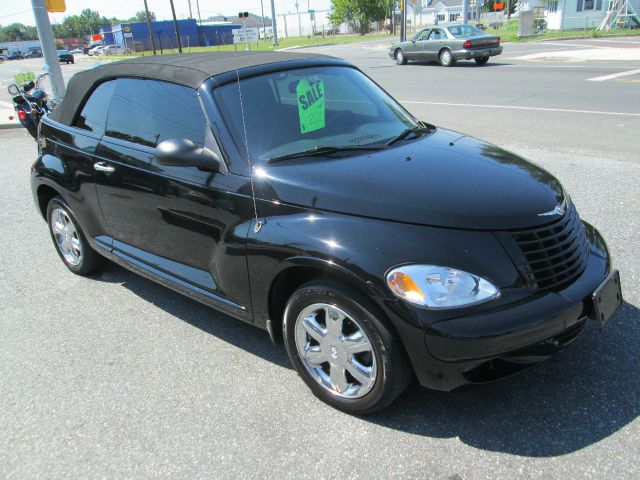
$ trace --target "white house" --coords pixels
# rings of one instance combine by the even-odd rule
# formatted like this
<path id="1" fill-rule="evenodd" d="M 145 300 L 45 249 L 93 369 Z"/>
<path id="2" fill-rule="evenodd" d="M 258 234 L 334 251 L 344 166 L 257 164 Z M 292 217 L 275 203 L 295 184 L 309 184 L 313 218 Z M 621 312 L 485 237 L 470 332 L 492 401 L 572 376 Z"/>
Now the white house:
<path id="1" fill-rule="evenodd" d="M 422 10 L 416 14 L 415 25 L 425 25 L 437 23 L 447 23 L 461 21 L 462 7 L 462 0 L 424 0 Z M 476 15 L 475 0 L 469 0 L 468 11 L 468 20 L 476 20 Z"/>
<path id="2" fill-rule="evenodd" d="M 566 30 L 587 28 L 589 29 L 598 27 L 608 12 L 610 0 L 519 0 L 517 10 L 520 11 L 530 10 L 536 7 L 540 7 L 544 8 L 545 16 L 547 23 L 547 28 L 557 30 L 562 29 Z M 640 11 L 640 0 L 628 0 L 636 12 Z"/>

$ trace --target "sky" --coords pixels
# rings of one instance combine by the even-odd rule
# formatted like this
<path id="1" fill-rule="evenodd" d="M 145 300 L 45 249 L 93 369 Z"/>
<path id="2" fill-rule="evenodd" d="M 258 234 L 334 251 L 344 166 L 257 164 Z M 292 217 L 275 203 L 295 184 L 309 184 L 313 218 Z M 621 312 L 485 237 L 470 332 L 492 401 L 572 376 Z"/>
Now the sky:
<path id="1" fill-rule="evenodd" d="M 108 18 L 115 17 L 122 19 L 132 17 L 137 11 L 145 9 L 143 0 L 66 0 L 67 12 L 50 14 L 51 23 L 63 21 L 65 15 L 79 14 L 85 8 L 96 10 L 102 15 Z M 236 16 L 239 11 L 247 11 L 259 15 L 261 11 L 261 4 L 260 0 L 191 0 L 193 15 L 197 19 L 196 1 L 199 1 L 202 18 L 220 14 L 231 17 Z M 17 22 L 29 25 L 35 25 L 30 0 L 0 0 L 0 25 L 6 25 Z M 159 20 L 171 20 L 171 11 L 169 0 L 147 0 L 149 9 L 154 12 Z M 331 0 L 299 0 L 299 12 L 306 12 L 308 8 L 316 10 L 329 9 Z M 275 0 L 276 15 L 296 11 L 295 4 L 297 0 Z M 187 18 L 189 14 L 189 0 L 173 0 L 178 18 Z M 264 0 L 265 16 L 270 16 L 270 0 Z"/>

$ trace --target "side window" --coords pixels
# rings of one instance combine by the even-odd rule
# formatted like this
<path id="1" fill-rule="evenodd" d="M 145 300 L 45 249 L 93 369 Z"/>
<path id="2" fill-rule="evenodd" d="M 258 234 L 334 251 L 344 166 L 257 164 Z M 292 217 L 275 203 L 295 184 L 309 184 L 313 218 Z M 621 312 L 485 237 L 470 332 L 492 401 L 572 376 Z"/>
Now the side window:
<path id="1" fill-rule="evenodd" d="M 437 30 L 432 30 L 430 35 L 429 36 L 429 40 L 439 40 L 443 38 L 444 37 L 439 30 L 435 29 Z"/>
<path id="2" fill-rule="evenodd" d="M 106 135 L 153 148 L 159 143 L 168 139 L 189 139 L 201 147 L 204 146 L 205 130 L 207 124 L 195 91 L 187 87 L 166 82 L 151 80 L 120 78 L 117 82 L 111 101 L 106 131 Z"/>
<path id="3" fill-rule="evenodd" d="M 107 112 L 109 103 L 114 89 L 115 81 L 109 81 L 99 85 L 93 92 L 84 105 L 80 114 L 77 118 L 74 124 L 75 127 L 95 133 L 99 135 L 104 135 L 107 118 Z"/>
<path id="4" fill-rule="evenodd" d="M 427 30 L 423 30 L 423 31 L 419 33 L 416 39 L 416 41 L 423 41 L 427 40 L 429 31 Z"/>

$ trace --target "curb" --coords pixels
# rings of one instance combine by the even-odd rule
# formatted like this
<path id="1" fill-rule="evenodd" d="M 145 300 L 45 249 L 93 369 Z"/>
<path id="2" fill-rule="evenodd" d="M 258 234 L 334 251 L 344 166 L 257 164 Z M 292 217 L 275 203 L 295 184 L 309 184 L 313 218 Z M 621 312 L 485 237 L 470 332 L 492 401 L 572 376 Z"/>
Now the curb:
<path id="1" fill-rule="evenodd" d="M 21 128 L 22 126 L 22 124 L 18 122 L 19 123 L 0 123 L 0 130 L 9 129 L 14 129 Z"/>

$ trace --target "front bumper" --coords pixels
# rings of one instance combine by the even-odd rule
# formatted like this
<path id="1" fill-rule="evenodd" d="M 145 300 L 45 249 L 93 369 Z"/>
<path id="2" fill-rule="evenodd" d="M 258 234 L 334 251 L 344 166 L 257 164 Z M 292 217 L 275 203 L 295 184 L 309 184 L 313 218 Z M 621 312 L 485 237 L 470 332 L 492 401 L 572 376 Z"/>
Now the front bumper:
<path id="1" fill-rule="evenodd" d="M 452 52 L 453 56 L 456 60 L 468 60 L 476 58 L 488 57 L 495 56 L 501 54 L 503 50 L 503 46 L 494 46 L 496 47 L 479 48 L 469 49 L 465 49 L 457 50 Z"/>
<path id="2" fill-rule="evenodd" d="M 412 333 L 407 330 L 400 332 L 420 383 L 424 386 L 439 390 L 451 390 L 467 383 L 481 383 L 502 378 L 545 360 L 575 339 L 583 329 L 592 314 L 592 294 L 606 277 L 611 268 L 609 254 L 604 241 L 598 232 L 589 225 L 585 223 L 590 249 L 589 259 L 585 271 L 573 284 L 561 291 L 538 293 L 521 301 L 476 313 L 433 323 L 425 327 L 417 341 L 418 331 Z M 430 311 L 416 309 L 414 313 L 427 317 Z"/>

